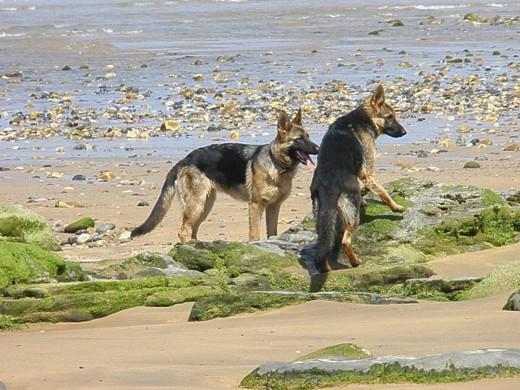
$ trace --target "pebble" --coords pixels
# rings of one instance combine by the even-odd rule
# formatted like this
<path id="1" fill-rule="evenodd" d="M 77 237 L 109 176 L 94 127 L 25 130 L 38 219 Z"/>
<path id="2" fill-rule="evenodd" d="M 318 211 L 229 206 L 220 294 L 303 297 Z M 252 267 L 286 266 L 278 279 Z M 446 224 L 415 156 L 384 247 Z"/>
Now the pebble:
<path id="1" fill-rule="evenodd" d="M 58 208 L 72 208 L 79 207 L 79 203 L 78 202 L 68 201 L 58 200 L 57 202 L 56 200 L 55 207 Z"/>
<path id="2" fill-rule="evenodd" d="M 103 172 L 100 176 L 100 180 L 109 181 L 107 180 L 112 180 L 116 178 L 116 175 L 114 173 L 107 171 L 109 172 Z"/>
<path id="3" fill-rule="evenodd" d="M 465 163 L 463 168 L 467 168 L 472 169 L 481 168 L 480 164 L 474 161 L 469 161 Z"/>
<path id="4" fill-rule="evenodd" d="M 507 146 L 502 150 L 506 151 L 519 151 L 520 148 L 518 144 L 517 143 L 513 143 Z"/>
<path id="5" fill-rule="evenodd" d="M 97 233 L 100 234 L 106 234 L 109 230 L 113 230 L 116 228 L 115 224 L 111 223 L 103 223 L 105 224 L 101 224 L 96 230 Z"/>
<path id="6" fill-rule="evenodd" d="M 72 180 L 77 181 L 82 181 L 86 180 L 86 176 L 81 174 L 77 174 L 72 177 Z"/>

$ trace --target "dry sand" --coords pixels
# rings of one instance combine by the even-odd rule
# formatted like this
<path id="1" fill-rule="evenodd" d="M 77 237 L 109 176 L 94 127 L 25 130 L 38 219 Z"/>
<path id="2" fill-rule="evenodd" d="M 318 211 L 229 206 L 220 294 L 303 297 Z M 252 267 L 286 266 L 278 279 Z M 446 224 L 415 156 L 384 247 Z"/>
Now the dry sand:
<path id="1" fill-rule="evenodd" d="M 235 389 L 242 378 L 262 363 L 273 361 L 289 361 L 320 348 L 340 343 L 351 342 L 366 348 L 376 355 L 422 355 L 481 348 L 520 348 L 519 314 L 501 310 L 509 294 L 479 300 L 453 303 L 421 302 L 417 304 L 381 306 L 326 302 L 313 302 L 269 312 L 250 314 L 198 323 L 187 323 L 191 304 L 186 304 L 168 308 L 135 308 L 92 322 L 71 324 L 42 324 L 19 331 L 0 334 L 0 380 L 10 389 L 85 389 L 89 388 L 192 389 Z M 136 164 L 122 167 L 106 161 L 94 166 L 78 161 L 60 168 L 65 172 L 94 175 L 107 168 L 123 179 L 146 178 L 147 184 L 131 190 L 114 182 L 89 184 L 31 177 L 13 169 L 4 179 L 3 204 L 21 203 L 39 213 L 51 224 L 58 219 L 64 224 L 84 216 L 92 216 L 100 223 L 111 222 L 122 228 L 135 226 L 144 220 L 152 208 L 135 207 L 142 198 L 153 204 L 168 168 L 162 161 L 144 168 Z M 519 185 L 517 154 L 499 152 L 479 169 L 462 169 L 461 157 L 469 151 L 462 148 L 450 151 L 453 158 L 425 159 L 407 158 L 406 163 L 421 170 L 380 169 L 380 175 L 384 183 L 404 176 L 411 176 L 443 182 L 477 185 L 504 192 Z M 175 242 L 179 219 L 176 203 L 162 225 L 151 234 L 128 243 L 95 249 L 68 246 L 62 254 L 67 258 L 79 261 L 104 258 L 122 258 L 136 251 L 149 250 L 166 251 Z M 448 277 L 485 275 L 502 263 L 520 260 L 520 243 L 499 249 L 444 258 L 430 263 L 439 276 Z M 208 221 L 201 227 L 200 239 L 246 240 L 247 235 L 247 206 L 221 195 Z M 301 220 L 311 210 L 308 189 L 312 173 L 303 169 L 295 183 L 293 194 L 282 207 L 281 220 Z M 397 385 L 380 387 L 392 389 L 520 389 L 520 378 L 443 385 Z M 54 207 L 55 200 L 78 201 L 84 208 L 61 209 Z M 383 150 L 380 160 L 381 166 L 393 166 L 396 157 L 389 159 Z M 30 196 L 48 199 L 35 203 L 26 203 Z M 439 172 L 428 170 L 429 165 L 441 168 Z M 158 168 L 158 172 L 146 174 L 146 169 Z M 147 189 L 148 183 L 155 183 L 158 189 Z M 376 386 L 349 386 L 348 388 L 372 388 Z M 288 227 L 287 223 L 280 223 L 280 231 Z"/>

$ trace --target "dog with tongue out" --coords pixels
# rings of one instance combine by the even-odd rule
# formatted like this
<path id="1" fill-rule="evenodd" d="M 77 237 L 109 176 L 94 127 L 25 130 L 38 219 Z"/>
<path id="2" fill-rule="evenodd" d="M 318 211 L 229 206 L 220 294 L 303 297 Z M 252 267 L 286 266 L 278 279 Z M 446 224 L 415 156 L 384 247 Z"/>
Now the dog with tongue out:
<path id="1" fill-rule="evenodd" d="M 309 134 L 302 127 L 302 113 L 299 109 L 291 122 L 284 110 L 280 112 L 277 124 L 277 135 L 271 143 L 263 145 L 232 143 L 214 144 L 194 150 L 176 164 L 168 173 L 160 194 L 148 218 L 139 226 L 132 231 L 132 238 L 149 233 L 160 224 L 167 212 L 176 193 L 180 199 L 182 214 L 182 224 L 177 234 L 182 243 L 197 238 L 198 230 L 203 221 L 207 218 L 216 199 L 217 191 L 223 192 L 238 200 L 248 202 L 249 208 L 249 240 L 254 241 L 260 240 L 260 221 L 265 209 L 267 237 L 277 235 L 278 216 L 282 204 L 289 196 L 299 163 L 315 169 L 315 165 L 310 156 L 318 154 L 319 146 L 310 140 Z"/>

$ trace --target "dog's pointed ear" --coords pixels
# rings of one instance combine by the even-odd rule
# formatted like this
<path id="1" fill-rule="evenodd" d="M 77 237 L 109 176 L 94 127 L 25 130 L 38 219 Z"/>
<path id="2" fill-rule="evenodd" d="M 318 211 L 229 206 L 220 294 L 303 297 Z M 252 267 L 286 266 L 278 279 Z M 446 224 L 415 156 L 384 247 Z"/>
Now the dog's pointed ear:
<path id="1" fill-rule="evenodd" d="M 285 137 L 288 132 L 290 128 L 290 123 L 289 118 L 285 111 L 281 109 L 279 116 L 277 127 L 278 134 L 281 138 L 285 138 Z"/>
<path id="2" fill-rule="evenodd" d="M 378 84 L 373 93 L 373 95 L 371 99 L 371 102 L 374 107 L 380 107 L 384 104 L 385 100 L 385 95 L 383 86 L 380 84 Z"/>
<path id="3" fill-rule="evenodd" d="M 293 125 L 302 126 L 302 112 L 300 107 L 292 122 Z"/>

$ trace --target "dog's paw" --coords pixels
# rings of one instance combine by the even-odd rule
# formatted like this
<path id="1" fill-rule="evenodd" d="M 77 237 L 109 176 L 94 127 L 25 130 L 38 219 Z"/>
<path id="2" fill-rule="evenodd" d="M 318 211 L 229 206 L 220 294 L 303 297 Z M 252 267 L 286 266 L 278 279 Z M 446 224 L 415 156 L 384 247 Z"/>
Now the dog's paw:
<path id="1" fill-rule="evenodd" d="M 391 207 L 391 210 L 394 212 L 402 213 L 407 210 L 406 209 L 406 208 L 397 204 L 396 205 Z"/>

